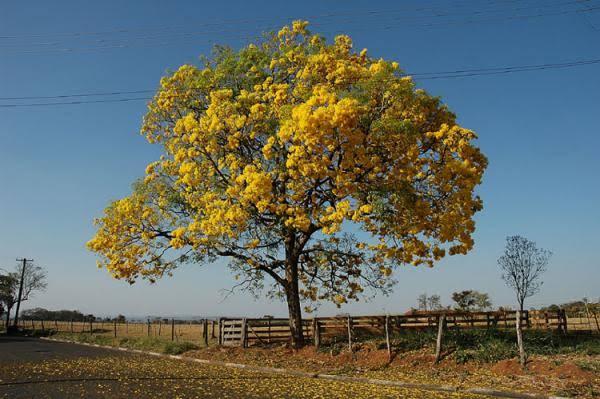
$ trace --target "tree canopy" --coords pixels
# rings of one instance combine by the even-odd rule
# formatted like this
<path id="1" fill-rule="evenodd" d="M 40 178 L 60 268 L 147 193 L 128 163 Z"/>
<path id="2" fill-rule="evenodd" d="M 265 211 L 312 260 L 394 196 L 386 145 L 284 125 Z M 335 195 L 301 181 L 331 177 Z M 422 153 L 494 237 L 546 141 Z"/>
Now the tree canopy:
<path id="1" fill-rule="evenodd" d="M 8 330 L 10 318 L 10 312 L 13 307 L 17 302 L 17 297 L 19 281 L 17 273 L 11 272 L 0 276 L 0 302 L 3 308 L 6 313 L 6 321 L 5 325 Z"/>
<path id="2" fill-rule="evenodd" d="M 456 309 L 463 311 L 470 311 L 475 310 L 482 311 L 490 308 L 492 305 L 489 294 L 480 292 L 475 290 L 464 290 L 459 292 L 454 292 L 452 295 L 452 299 L 456 304 Z"/>
<path id="3" fill-rule="evenodd" d="M 164 152 L 160 159 L 147 166 L 145 178 L 136 183 L 131 195 L 110 204 L 97 222 L 97 233 L 87 246 L 101 256 L 99 263 L 115 277 L 133 282 L 138 277 L 154 280 L 170 273 L 181 263 L 202 263 L 227 256 L 241 287 L 261 290 L 266 275 L 274 283 L 271 292 L 287 298 L 292 330 L 298 330 L 301 316 L 299 297 L 312 304 L 326 299 L 338 304 L 357 299 L 369 287 L 385 291 L 390 288 L 392 270 L 400 264 L 430 265 L 448 254 L 464 254 L 473 247 L 474 214 L 482 208 L 482 201 L 475 193 L 488 161 L 474 144 L 475 133 L 458 125 L 454 114 L 438 99 L 415 87 L 411 78 L 403 75 L 397 63 L 369 57 L 366 50 L 353 52 L 351 38 L 341 35 L 331 43 L 307 30 L 307 22 L 299 21 L 237 51 L 221 46 L 201 66 L 185 65 L 162 79 L 140 130 L 150 142 L 162 145 Z M 294 342 L 303 340 L 301 328 Z"/>

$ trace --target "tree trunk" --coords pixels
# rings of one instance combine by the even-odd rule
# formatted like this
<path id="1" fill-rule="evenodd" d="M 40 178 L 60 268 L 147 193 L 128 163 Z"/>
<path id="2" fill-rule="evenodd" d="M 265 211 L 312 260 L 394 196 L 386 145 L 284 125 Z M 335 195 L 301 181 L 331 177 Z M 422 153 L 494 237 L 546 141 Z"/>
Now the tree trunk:
<path id="1" fill-rule="evenodd" d="M 517 341 L 519 353 L 519 361 L 522 367 L 524 368 L 526 364 L 526 354 L 524 348 L 523 340 L 522 335 L 521 321 L 522 317 L 522 312 L 517 310 L 516 315 L 516 325 Z"/>
<path id="2" fill-rule="evenodd" d="M 6 316 L 6 322 L 5 326 L 7 331 L 8 331 L 10 324 L 10 312 L 12 308 L 13 307 L 7 307 Z"/>
<path id="3" fill-rule="evenodd" d="M 285 290 L 288 307 L 289 317 L 289 323 L 292 341 L 292 346 L 294 349 L 298 349 L 304 346 L 304 340 L 301 308 L 298 285 L 298 272 L 297 263 L 293 262 L 288 262 L 286 269 L 286 283 Z"/>
<path id="4" fill-rule="evenodd" d="M 442 344 L 443 336 L 444 329 L 446 320 L 445 319 L 445 314 L 443 314 L 438 317 L 438 331 L 437 335 L 436 344 L 435 363 L 439 363 L 441 359 Z"/>
<path id="5" fill-rule="evenodd" d="M 521 313 L 522 315 L 524 311 L 524 299 L 519 299 L 519 309 Z"/>

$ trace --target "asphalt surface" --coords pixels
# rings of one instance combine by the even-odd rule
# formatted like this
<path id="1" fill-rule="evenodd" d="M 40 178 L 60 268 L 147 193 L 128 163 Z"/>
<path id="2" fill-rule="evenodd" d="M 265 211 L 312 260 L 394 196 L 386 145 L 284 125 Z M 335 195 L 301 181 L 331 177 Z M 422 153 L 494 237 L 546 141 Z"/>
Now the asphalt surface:
<path id="1" fill-rule="evenodd" d="M 8 364 L 12 362 L 37 362 L 52 359 L 67 359 L 83 357 L 90 357 L 113 356 L 119 353 L 104 349 L 71 344 L 26 337 L 20 337 L 0 336 L 0 364 Z"/>
<path id="2" fill-rule="evenodd" d="M 106 349 L 20 337 L 0 337 L 0 398 L 14 399 L 29 398 L 128 398 L 332 398 L 475 398 L 479 396 L 443 393 L 326 380 L 259 373 L 219 366 L 212 366 L 165 358 L 121 352 Z"/>

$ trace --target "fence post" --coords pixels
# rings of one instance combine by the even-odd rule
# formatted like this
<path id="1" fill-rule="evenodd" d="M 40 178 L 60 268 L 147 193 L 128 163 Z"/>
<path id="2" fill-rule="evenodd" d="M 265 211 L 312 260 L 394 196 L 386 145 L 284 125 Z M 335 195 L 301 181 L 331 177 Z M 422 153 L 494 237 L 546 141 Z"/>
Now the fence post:
<path id="1" fill-rule="evenodd" d="M 524 349 L 522 336 L 521 319 L 521 311 L 516 311 L 516 324 L 517 340 L 519 352 L 519 360 L 522 367 L 526 366 L 525 365 L 526 359 L 526 355 Z"/>
<path id="2" fill-rule="evenodd" d="M 348 339 L 348 343 L 349 351 L 352 352 L 352 317 L 349 315 L 348 314 L 347 321 Z"/>
<path id="3" fill-rule="evenodd" d="M 93 320 L 90 316 L 90 334 L 94 333 L 93 332 Z"/>
<path id="4" fill-rule="evenodd" d="M 390 338 L 390 334 L 389 329 L 390 331 L 390 326 L 389 315 L 386 314 L 385 319 L 385 330 L 386 342 L 388 357 L 388 361 L 390 361 L 391 363 L 392 358 L 391 345 Z"/>
<path id="5" fill-rule="evenodd" d="M 438 317 L 438 331 L 437 335 L 436 346 L 435 363 L 438 363 L 441 359 L 441 351 L 442 347 L 443 333 L 445 325 L 446 318 L 445 314 L 443 314 Z"/>
<path id="6" fill-rule="evenodd" d="M 564 334 L 567 334 L 568 328 L 568 321 L 566 313 L 566 310 L 562 309 L 561 312 L 563 323 L 563 330 Z"/>
<path id="7" fill-rule="evenodd" d="M 247 319 L 245 318 L 242 319 L 241 332 L 241 344 L 242 348 L 246 348 L 247 346 Z"/>
<path id="8" fill-rule="evenodd" d="M 558 332 L 564 334 L 564 324 L 562 312 L 562 308 L 557 311 L 557 320 L 558 324 L 557 329 L 558 327 Z"/>
<path id="9" fill-rule="evenodd" d="M 589 327 L 590 333 L 593 333 L 593 329 L 591 321 L 590 314 L 587 302 L 587 300 L 584 300 L 584 303 L 588 327 Z"/>
<path id="10" fill-rule="evenodd" d="M 115 318 L 114 323 L 114 338 L 118 337 L 117 336 L 117 322 Z"/>
<path id="11" fill-rule="evenodd" d="M 175 333 L 174 318 L 172 318 L 171 321 L 171 341 L 174 341 L 175 337 Z"/>
<path id="12" fill-rule="evenodd" d="M 592 312 L 592 313 L 594 317 L 597 331 L 598 332 L 600 333 L 600 324 L 599 322 L 595 311 Z"/>
<path id="13" fill-rule="evenodd" d="M 204 319 L 203 324 L 203 334 L 205 346 L 208 347 L 209 345 L 209 341 L 208 324 L 208 320 L 206 319 Z"/>
<path id="14" fill-rule="evenodd" d="M 270 345 L 271 341 L 271 318 L 269 318 L 267 319 L 268 329 L 268 336 L 267 341 Z"/>
<path id="15" fill-rule="evenodd" d="M 41 329 L 42 333 L 43 333 L 45 329 L 44 326 L 44 322 L 42 318 L 41 323 Z"/>
<path id="16" fill-rule="evenodd" d="M 151 328 L 150 319 L 147 319 L 147 336 L 150 337 L 151 333 Z"/>
<path id="17" fill-rule="evenodd" d="M 73 327 L 73 320 L 71 317 L 70 324 L 70 332 L 72 333 L 74 332 Z"/>
<path id="18" fill-rule="evenodd" d="M 158 335 L 160 338 L 161 334 L 162 324 L 162 320 L 159 320 L 158 331 Z"/>
<path id="19" fill-rule="evenodd" d="M 313 326 L 313 338 L 315 349 L 317 349 L 318 350 L 321 345 L 321 338 L 320 325 L 318 320 L 317 317 L 314 317 L 312 322 Z"/>
<path id="20" fill-rule="evenodd" d="M 58 327 L 58 323 L 56 317 L 54 320 L 55 328 L 55 329 L 58 333 L 59 328 Z"/>
<path id="21" fill-rule="evenodd" d="M 223 334 L 222 332 L 223 328 L 223 323 L 222 318 L 219 318 L 218 321 L 218 344 L 219 346 L 223 344 Z"/>
<path id="22" fill-rule="evenodd" d="M 212 339 L 216 338 L 215 335 L 215 320 L 211 320 L 211 337 Z"/>

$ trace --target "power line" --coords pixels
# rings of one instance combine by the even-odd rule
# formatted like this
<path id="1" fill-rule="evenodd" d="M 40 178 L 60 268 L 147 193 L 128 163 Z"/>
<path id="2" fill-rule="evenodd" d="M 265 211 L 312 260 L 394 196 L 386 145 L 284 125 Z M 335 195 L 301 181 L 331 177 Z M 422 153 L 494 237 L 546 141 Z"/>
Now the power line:
<path id="1" fill-rule="evenodd" d="M 82 47 L 56 47 L 64 44 L 55 42 L 39 44 L 55 47 L 24 49 L 5 52 L 3 54 L 47 54 L 97 51 L 128 48 L 141 48 L 165 46 L 169 46 L 173 44 L 199 43 L 195 36 L 214 34 L 220 34 L 219 38 L 226 36 L 244 39 L 256 39 L 257 35 L 250 36 L 220 29 L 222 30 L 186 32 L 170 32 L 171 39 L 165 34 L 150 36 L 129 37 L 106 40 L 96 40 L 93 44 L 102 44 Z M 524 14 L 519 14 L 518 11 L 543 8 L 548 9 L 569 5 L 581 5 L 581 0 L 576 0 L 549 5 L 520 7 L 507 9 L 485 10 L 473 11 L 466 14 L 462 14 L 443 12 L 428 16 L 417 16 L 417 18 L 431 18 L 435 19 L 453 17 L 471 17 L 470 19 L 416 24 L 403 24 L 401 28 L 412 27 L 431 27 L 452 26 L 486 22 L 492 22 L 529 19 L 570 14 L 582 14 L 600 11 L 600 5 L 592 3 L 586 8 L 569 9 L 550 12 L 543 12 Z M 351 18 L 341 22 L 351 22 L 358 21 L 364 24 L 366 16 L 378 16 L 377 25 L 369 29 L 375 28 L 387 30 L 398 28 L 397 22 L 405 20 L 415 19 L 415 17 L 405 16 L 394 16 L 392 11 L 373 11 L 360 13 L 360 18 Z M 346 15 L 352 16 L 356 13 L 333 13 L 314 17 L 313 19 L 338 17 Z M 518 14 L 493 16 L 485 18 L 472 18 L 475 17 L 486 17 L 485 13 L 494 12 L 501 12 L 510 11 Z M 316 27 L 340 22 L 332 21 L 328 22 L 324 21 L 311 24 Z M 381 18 L 391 16 L 393 25 L 385 25 Z M 272 30 L 277 28 L 270 26 L 261 30 Z M 210 39 L 206 41 L 213 43 L 215 39 Z M 125 29 L 121 32 L 130 32 Z M 82 35 L 74 32 L 73 35 Z M 582 0 L 588 2 L 592 0 Z"/>
<path id="2" fill-rule="evenodd" d="M 83 104 L 104 103 L 110 103 L 125 102 L 145 100 L 151 100 L 151 97 L 136 97 L 132 98 L 110 99 L 100 100 L 78 101 L 63 102 L 41 103 L 10 104 L 0 104 L 0 108 L 32 107 L 50 106 L 61 105 L 79 105 Z"/>
<path id="3" fill-rule="evenodd" d="M 453 70 L 449 71 L 404 73 L 399 76 L 410 76 L 416 78 L 416 80 L 430 80 L 460 78 L 494 75 L 555 69 L 562 69 L 588 65 L 600 64 L 600 59 L 589 59 L 568 62 L 527 65 Z M 155 90 L 145 89 L 147 90 L 113 91 L 39 96 L 5 97 L 0 97 L 0 101 L 9 101 L 62 99 L 92 97 L 97 96 L 119 96 L 131 94 L 154 93 Z M 153 97 L 129 97 L 125 98 L 113 98 L 93 100 L 81 100 L 35 103 L 22 103 L 0 104 L 0 108 L 35 107 L 62 105 L 74 105 L 100 103 L 125 102 L 147 100 L 151 100 Z M 175 93 L 174 97 L 180 96 Z"/>
<path id="4" fill-rule="evenodd" d="M 589 60 L 584 60 L 561 63 L 542 64 L 536 65 L 516 66 L 492 68 L 467 69 L 454 71 L 442 72 L 419 73 L 407 74 L 405 75 L 415 77 L 419 80 L 425 80 L 468 77 L 492 75 L 544 70 L 551 69 L 560 69 L 586 65 L 600 64 L 600 59 L 591 59 Z"/>
<path id="5" fill-rule="evenodd" d="M 0 35 L 0 40 L 9 40 L 29 38 L 70 37 L 77 39 L 88 36 L 97 36 L 115 34 L 143 32 L 159 32 L 170 31 L 187 27 L 187 25 L 169 25 L 158 27 L 119 28 L 110 30 L 98 31 L 71 32 L 49 33 L 42 33 L 22 35 Z M 415 7 L 405 7 L 382 10 L 369 10 L 338 12 L 333 12 L 303 16 L 296 18 L 285 17 L 284 20 L 290 21 L 294 19 L 318 19 L 357 16 L 361 17 L 387 15 L 409 11 L 432 11 L 436 13 L 432 17 L 459 16 L 465 14 L 455 14 L 442 11 L 440 13 L 439 8 L 428 6 Z M 237 27 L 241 24 L 254 24 L 258 22 L 267 22 L 273 20 L 270 18 L 238 18 L 206 23 L 196 23 L 193 25 L 202 27 L 215 26 L 233 25 Z M 566 2 L 550 3 L 544 1 L 539 5 L 533 5 L 515 8 L 493 9 L 488 11 L 512 11 L 543 7 L 545 8 L 556 6 L 579 4 L 591 1 L 592 0 L 571 0 Z M 506 0 L 506 3 L 517 3 L 521 0 Z M 461 1 L 468 4 L 463 5 L 471 9 L 472 5 L 467 1 Z M 454 2 L 453 9 L 460 6 L 460 2 Z M 479 14 L 483 11 L 475 11 L 467 15 Z M 491 0 L 487 2 L 492 5 L 497 5 L 495 1 Z"/>
<path id="6" fill-rule="evenodd" d="M 599 31 L 598 30 L 596 27 L 588 17 L 586 14 L 582 14 L 583 18 L 591 29 L 595 31 Z M 576 2 L 579 4 L 583 4 L 585 0 L 580 0 Z"/>
<path id="7" fill-rule="evenodd" d="M 124 91 L 102 92 L 89 93 L 71 94 L 60 95 L 38 96 L 7 97 L 0 97 L 0 100 L 26 100 L 49 99 L 59 99 L 64 98 L 83 97 L 106 96 L 133 94 L 153 93 L 156 90 L 134 90 L 132 91 Z"/>

